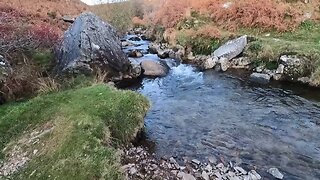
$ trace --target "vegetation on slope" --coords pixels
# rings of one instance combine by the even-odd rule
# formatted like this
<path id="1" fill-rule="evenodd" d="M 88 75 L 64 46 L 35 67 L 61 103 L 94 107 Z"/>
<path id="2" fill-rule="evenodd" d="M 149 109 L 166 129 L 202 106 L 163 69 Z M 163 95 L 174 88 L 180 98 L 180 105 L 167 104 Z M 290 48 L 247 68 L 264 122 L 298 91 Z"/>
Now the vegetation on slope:
<path id="1" fill-rule="evenodd" d="M 22 161 L 15 153 L 30 159 L 27 163 L 26 167 L 12 175 L 13 179 L 101 179 L 121 179 L 122 175 L 119 169 L 119 155 L 116 148 L 118 145 L 122 145 L 130 141 L 143 126 L 143 119 L 148 107 L 148 101 L 142 96 L 130 91 L 120 91 L 105 85 L 95 85 L 93 86 L 54 93 L 47 95 L 43 95 L 22 103 L 12 103 L 0 107 L 0 149 L 4 150 L 0 157 L 4 162 L 4 166 L 18 157 L 17 161 Z M 44 134 L 42 137 L 38 134 Z M 45 134 L 42 132 L 50 132 Z"/>

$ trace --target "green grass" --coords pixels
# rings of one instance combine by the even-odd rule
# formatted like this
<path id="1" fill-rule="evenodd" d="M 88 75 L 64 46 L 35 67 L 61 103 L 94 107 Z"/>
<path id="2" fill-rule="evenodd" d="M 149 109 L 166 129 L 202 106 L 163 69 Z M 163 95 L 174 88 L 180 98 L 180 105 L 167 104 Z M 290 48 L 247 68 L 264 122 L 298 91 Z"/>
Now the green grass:
<path id="1" fill-rule="evenodd" d="M 32 132 L 41 128 L 49 125 L 54 127 L 53 131 L 42 138 L 39 143 L 33 145 L 23 146 L 27 152 L 31 152 L 35 149 L 39 150 L 38 155 L 33 157 L 26 167 L 13 175 L 12 179 L 122 179 L 122 175 L 119 169 L 119 155 L 116 148 L 132 140 L 137 132 L 143 127 L 143 118 L 149 106 L 148 101 L 142 96 L 136 93 L 129 91 L 120 91 L 105 85 L 96 85 L 88 87 L 64 91 L 47 95 L 40 96 L 25 102 L 8 104 L 0 107 L 0 150 L 6 148 L 0 159 L 6 161 L 7 155 L 19 139 L 22 139 Z"/>

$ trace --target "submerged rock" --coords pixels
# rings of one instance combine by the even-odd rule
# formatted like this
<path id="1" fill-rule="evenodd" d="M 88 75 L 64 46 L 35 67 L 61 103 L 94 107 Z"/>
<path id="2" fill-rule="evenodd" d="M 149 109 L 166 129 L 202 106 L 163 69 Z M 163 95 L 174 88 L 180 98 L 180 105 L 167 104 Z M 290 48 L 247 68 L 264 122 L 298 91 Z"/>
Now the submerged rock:
<path id="1" fill-rule="evenodd" d="M 276 168 L 270 168 L 267 172 L 271 174 L 273 176 L 278 179 L 283 179 L 284 177 L 282 173 Z"/>
<path id="2" fill-rule="evenodd" d="M 269 83 L 271 78 L 270 75 L 261 73 L 253 73 L 250 75 L 250 79 L 253 83 L 254 82 L 262 84 L 267 84 Z"/>
<path id="3" fill-rule="evenodd" d="M 58 72 L 62 73 L 66 72 L 71 73 L 77 73 L 92 74 L 98 68 L 112 76 L 117 76 L 121 78 L 123 74 L 128 75 L 131 68 L 130 62 L 125 54 L 121 49 L 121 43 L 114 28 L 110 24 L 106 23 L 92 13 L 84 13 L 79 16 L 72 25 L 65 33 L 62 42 L 56 52 L 57 68 Z"/>
<path id="4" fill-rule="evenodd" d="M 153 77 L 163 77 L 167 75 L 169 71 L 169 68 L 167 64 L 164 63 L 166 62 L 159 62 L 150 60 L 146 60 L 142 62 L 141 63 L 141 67 L 143 71 L 143 75 Z"/>
<path id="5" fill-rule="evenodd" d="M 247 36 L 245 35 L 236 39 L 228 41 L 228 42 L 223 45 L 213 52 L 213 56 L 220 58 L 225 58 L 228 60 L 230 60 L 236 57 L 240 54 L 242 53 L 245 48 L 247 44 Z"/>

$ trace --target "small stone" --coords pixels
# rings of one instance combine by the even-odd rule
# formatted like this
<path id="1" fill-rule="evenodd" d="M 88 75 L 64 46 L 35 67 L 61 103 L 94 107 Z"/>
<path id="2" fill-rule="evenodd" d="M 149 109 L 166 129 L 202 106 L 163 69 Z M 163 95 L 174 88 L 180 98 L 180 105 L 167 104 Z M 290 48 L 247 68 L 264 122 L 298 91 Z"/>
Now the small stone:
<path id="1" fill-rule="evenodd" d="M 209 176 L 204 170 L 201 175 L 201 177 L 205 180 L 210 180 Z"/>
<path id="2" fill-rule="evenodd" d="M 271 78 L 270 75 L 261 73 L 253 73 L 250 75 L 250 79 L 253 83 L 254 82 L 262 84 L 267 84 L 269 83 Z"/>
<path id="3" fill-rule="evenodd" d="M 137 173 L 139 171 L 134 167 L 132 167 L 129 172 L 130 175 L 133 175 Z"/>
<path id="4" fill-rule="evenodd" d="M 36 148 L 33 152 L 33 155 L 36 155 L 38 151 Z"/>
<path id="5" fill-rule="evenodd" d="M 244 168 L 238 167 L 234 167 L 235 171 L 236 171 L 244 175 L 248 174 L 246 173 L 248 172 L 243 169 Z"/>
<path id="6" fill-rule="evenodd" d="M 261 177 L 255 170 L 251 170 L 248 175 L 249 175 L 249 177 L 253 180 L 260 180 L 261 178 Z"/>
<path id="7" fill-rule="evenodd" d="M 279 65 L 276 71 L 277 74 L 283 74 L 284 72 L 284 70 L 285 66 L 283 64 L 279 64 Z"/>
<path id="8" fill-rule="evenodd" d="M 283 175 L 277 168 L 270 168 L 267 172 L 273 176 L 278 179 L 283 179 L 284 176 Z"/>
<path id="9" fill-rule="evenodd" d="M 208 159 L 209 163 L 214 164 L 218 163 L 217 162 L 217 158 L 213 156 L 210 156 Z"/>
<path id="10" fill-rule="evenodd" d="M 217 62 L 217 58 L 213 57 L 211 57 L 209 58 L 205 60 L 204 60 L 202 68 L 205 70 L 214 68 Z"/>
<path id="11" fill-rule="evenodd" d="M 201 162 L 199 160 L 195 159 L 193 159 L 192 162 L 193 163 L 197 165 L 200 165 Z"/>
<path id="12" fill-rule="evenodd" d="M 196 180 L 196 179 L 193 175 L 184 173 L 182 177 L 182 180 Z"/>
<path id="13" fill-rule="evenodd" d="M 211 172 L 213 168 L 212 167 L 210 164 L 206 166 L 205 169 L 206 171 Z"/>

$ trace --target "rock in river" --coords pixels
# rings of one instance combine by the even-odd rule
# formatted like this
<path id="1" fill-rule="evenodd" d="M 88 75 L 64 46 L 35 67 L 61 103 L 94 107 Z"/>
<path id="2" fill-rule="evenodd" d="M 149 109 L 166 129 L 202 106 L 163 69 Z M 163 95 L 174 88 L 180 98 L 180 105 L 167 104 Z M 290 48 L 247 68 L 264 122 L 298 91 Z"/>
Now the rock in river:
<path id="1" fill-rule="evenodd" d="M 221 57 L 228 59 L 229 61 L 234 58 L 238 56 L 238 55 L 242 53 L 245 48 L 247 44 L 247 36 L 245 35 L 235 39 L 231 40 L 226 43 L 213 52 L 213 56 L 220 58 L 223 58 Z"/>
<path id="2" fill-rule="evenodd" d="M 57 70 L 60 74 L 64 72 L 71 73 L 77 73 L 92 74 L 97 68 L 107 72 L 113 77 L 122 77 L 125 75 L 130 75 L 131 70 L 131 66 L 130 62 L 125 54 L 121 49 L 121 43 L 114 28 L 110 24 L 106 23 L 92 13 L 88 12 L 80 15 L 66 32 L 60 45 L 56 52 Z"/>
<path id="3" fill-rule="evenodd" d="M 269 83 L 270 79 L 271 79 L 270 75 L 261 73 L 252 73 L 250 76 L 250 80 L 254 82 L 262 84 L 266 84 Z"/>
<path id="4" fill-rule="evenodd" d="M 277 168 L 270 168 L 267 172 L 271 174 L 273 176 L 278 179 L 283 179 L 284 176 L 283 175 Z"/>
<path id="5" fill-rule="evenodd" d="M 167 75 L 169 71 L 169 68 L 167 64 L 164 63 L 166 62 L 158 62 L 150 60 L 146 60 L 142 62 L 141 61 L 141 66 L 143 71 L 143 75 L 147 76 L 156 77 L 163 77 Z"/>

